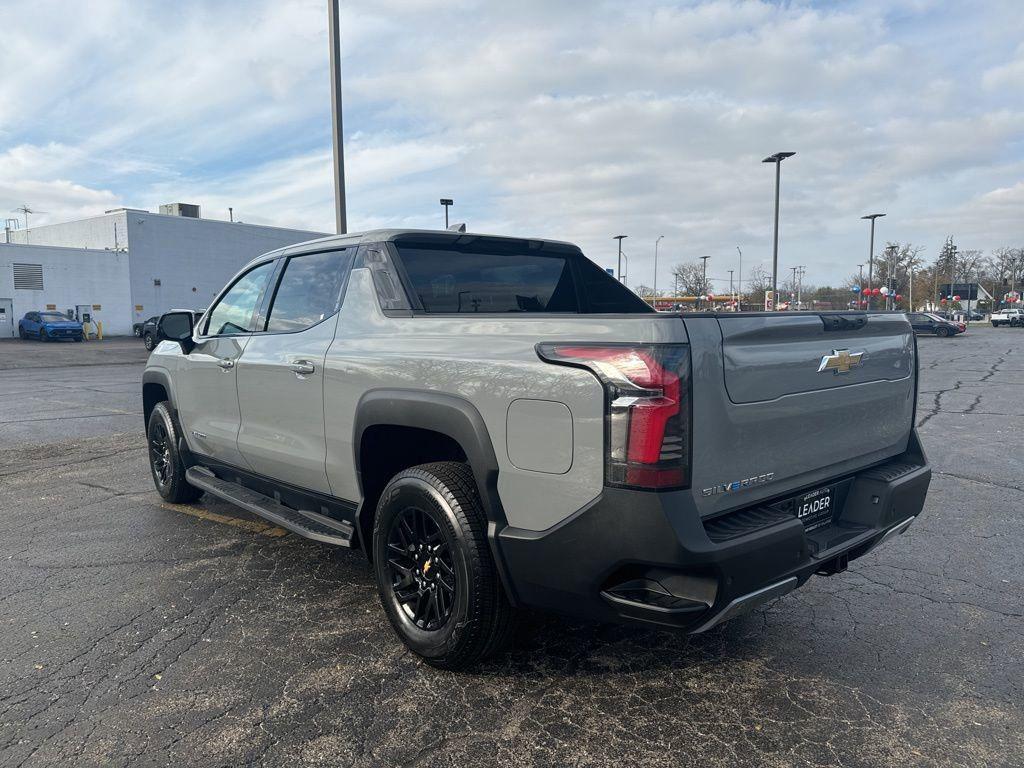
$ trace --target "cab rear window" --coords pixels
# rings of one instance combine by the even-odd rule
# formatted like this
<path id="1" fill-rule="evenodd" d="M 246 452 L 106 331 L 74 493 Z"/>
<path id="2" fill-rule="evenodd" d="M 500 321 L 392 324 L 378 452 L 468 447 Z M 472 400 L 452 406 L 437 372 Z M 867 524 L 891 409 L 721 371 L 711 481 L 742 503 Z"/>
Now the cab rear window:
<path id="1" fill-rule="evenodd" d="M 422 236 L 417 239 L 398 239 L 395 244 L 413 300 L 420 310 L 429 313 L 482 314 L 513 313 L 635 313 L 652 311 L 648 305 L 572 247 L 546 242 L 470 236 L 457 238 Z"/>

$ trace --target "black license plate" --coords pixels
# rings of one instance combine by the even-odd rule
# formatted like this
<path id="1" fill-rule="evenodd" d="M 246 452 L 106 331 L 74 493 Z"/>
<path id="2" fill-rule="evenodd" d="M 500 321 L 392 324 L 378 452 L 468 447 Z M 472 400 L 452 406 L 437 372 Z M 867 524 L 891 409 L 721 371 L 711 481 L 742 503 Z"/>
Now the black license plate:
<path id="1" fill-rule="evenodd" d="M 794 498 L 792 502 L 792 511 L 804 525 L 807 531 L 812 531 L 828 525 L 832 522 L 835 504 L 835 486 L 829 486 L 815 490 Z"/>

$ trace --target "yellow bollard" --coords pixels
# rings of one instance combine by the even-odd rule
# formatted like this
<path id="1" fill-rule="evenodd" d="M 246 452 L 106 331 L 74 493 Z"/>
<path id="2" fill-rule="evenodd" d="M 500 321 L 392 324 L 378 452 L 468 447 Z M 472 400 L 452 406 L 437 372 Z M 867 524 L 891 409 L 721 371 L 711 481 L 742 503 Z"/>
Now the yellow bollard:
<path id="1" fill-rule="evenodd" d="M 96 340 L 103 340 L 103 328 L 102 321 L 97 321 L 96 325 L 97 329 Z"/>

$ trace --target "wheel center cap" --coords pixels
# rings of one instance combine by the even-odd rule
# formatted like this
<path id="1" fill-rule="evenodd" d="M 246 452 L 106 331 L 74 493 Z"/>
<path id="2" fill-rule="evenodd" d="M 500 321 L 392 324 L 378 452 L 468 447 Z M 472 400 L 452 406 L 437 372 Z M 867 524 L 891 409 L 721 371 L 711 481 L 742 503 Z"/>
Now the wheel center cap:
<path id="1" fill-rule="evenodd" d="M 432 558 L 428 558 L 423 564 L 422 568 L 422 572 L 424 576 L 428 575 L 433 566 Z"/>

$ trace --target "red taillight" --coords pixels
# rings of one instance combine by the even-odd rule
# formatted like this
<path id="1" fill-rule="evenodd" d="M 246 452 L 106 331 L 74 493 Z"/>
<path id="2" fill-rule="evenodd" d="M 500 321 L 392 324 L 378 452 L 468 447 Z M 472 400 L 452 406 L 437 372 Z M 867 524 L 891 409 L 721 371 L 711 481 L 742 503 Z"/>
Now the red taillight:
<path id="1" fill-rule="evenodd" d="M 668 344 L 628 345 L 540 344 L 537 349 L 541 358 L 549 362 L 584 367 L 596 374 L 606 389 L 606 483 L 610 485 L 649 488 L 686 487 L 689 481 L 690 430 L 689 375 L 689 346 Z"/>

